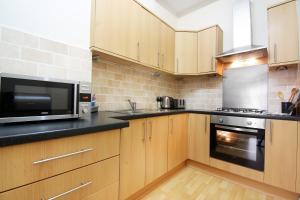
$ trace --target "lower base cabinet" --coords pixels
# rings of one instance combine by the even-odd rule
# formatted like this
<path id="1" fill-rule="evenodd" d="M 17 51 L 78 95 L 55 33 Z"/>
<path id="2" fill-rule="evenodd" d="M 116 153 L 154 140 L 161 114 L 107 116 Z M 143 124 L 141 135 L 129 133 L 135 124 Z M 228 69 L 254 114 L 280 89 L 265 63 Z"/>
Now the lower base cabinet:
<path id="1" fill-rule="evenodd" d="M 186 114 L 182 114 L 178 115 L 175 115 L 169 116 L 169 124 L 168 145 L 168 171 L 172 170 L 183 162 L 187 160 L 188 138 L 187 140 L 188 120 L 188 115 Z"/>
<path id="2" fill-rule="evenodd" d="M 119 156 L 111 158 L 73 171 L 71 171 L 63 174 L 41 181 L 6 192 L 0 194 L 0 200 L 43 200 L 49 199 L 54 200 L 58 199 L 71 200 L 118 200 L 119 180 Z"/>
<path id="3" fill-rule="evenodd" d="M 164 117 L 159 117 L 135 120 L 130 121 L 130 126 L 121 131 L 121 146 L 120 181 L 120 199 L 122 200 L 126 199 L 147 185 L 167 172 L 167 159 L 168 137 L 168 116 L 162 116 Z"/>
<path id="4" fill-rule="evenodd" d="M 210 157 L 209 153 L 210 147 L 209 148 L 210 142 L 210 116 L 208 115 L 194 114 L 189 114 L 188 119 L 188 158 L 191 160 L 199 162 L 203 164 L 209 165 Z"/>
<path id="5" fill-rule="evenodd" d="M 270 185 L 294 192 L 296 191 L 297 163 L 298 134 L 298 123 L 294 121 L 271 120 L 267 122 L 267 126 L 265 144 L 265 167 L 264 182 Z"/>

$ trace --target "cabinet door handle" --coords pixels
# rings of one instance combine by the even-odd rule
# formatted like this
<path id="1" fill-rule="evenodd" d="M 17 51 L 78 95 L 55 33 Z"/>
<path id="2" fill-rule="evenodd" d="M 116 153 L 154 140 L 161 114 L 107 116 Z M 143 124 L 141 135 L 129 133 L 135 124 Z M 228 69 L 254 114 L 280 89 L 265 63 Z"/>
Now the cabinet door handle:
<path id="1" fill-rule="evenodd" d="M 151 142 L 152 136 L 152 121 L 150 121 L 149 124 L 150 124 L 150 128 L 149 139 Z"/>
<path id="2" fill-rule="evenodd" d="M 177 57 L 176 61 L 177 65 L 177 73 L 179 73 L 179 59 Z"/>
<path id="3" fill-rule="evenodd" d="M 142 140 L 144 143 L 146 140 L 146 124 L 147 123 L 143 122 L 143 126 L 144 132 Z"/>
<path id="4" fill-rule="evenodd" d="M 170 133 L 171 134 L 173 134 L 173 119 L 170 119 L 171 128 Z"/>
<path id="5" fill-rule="evenodd" d="M 160 64 L 160 53 L 158 51 L 157 58 L 157 65 L 159 68 Z"/>
<path id="6" fill-rule="evenodd" d="M 137 45 L 137 58 L 139 62 L 140 60 L 140 42 L 138 42 Z"/>
<path id="7" fill-rule="evenodd" d="M 165 63 L 164 60 L 165 62 L 164 58 L 164 54 L 162 54 L 162 65 L 164 68 L 165 65 Z"/>
<path id="8" fill-rule="evenodd" d="M 274 44 L 274 60 L 276 64 L 277 62 L 277 44 Z"/>
<path id="9" fill-rule="evenodd" d="M 273 138 L 273 132 L 272 134 L 273 128 L 273 124 L 271 120 L 270 123 L 270 144 L 272 144 Z"/>
<path id="10" fill-rule="evenodd" d="M 213 71 L 214 63 L 214 57 L 212 55 L 211 60 L 211 71 Z"/>
<path id="11" fill-rule="evenodd" d="M 34 164 L 38 164 L 45 163 L 51 161 L 60 159 L 76 155 L 85 153 L 91 151 L 93 151 L 93 148 L 85 148 L 81 150 L 76 152 L 66 154 L 58 156 L 45 159 L 41 160 L 39 160 L 32 163 Z"/>
<path id="12" fill-rule="evenodd" d="M 207 133 L 207 116 L 205 116 L 205 136 Z"/>
<path id="13" fill-rule="evenodd" d="M 50 198 L 47 199 L 49 200 L 54 200 L 66 195 L 76 191 L 83 188 L 88 186 L 88 185 L 92 184 L 91 180 L 90 182 L 84 183 L 85 184 L 81 183 L 80 186 L 74 188 L 65 192 Z"/>

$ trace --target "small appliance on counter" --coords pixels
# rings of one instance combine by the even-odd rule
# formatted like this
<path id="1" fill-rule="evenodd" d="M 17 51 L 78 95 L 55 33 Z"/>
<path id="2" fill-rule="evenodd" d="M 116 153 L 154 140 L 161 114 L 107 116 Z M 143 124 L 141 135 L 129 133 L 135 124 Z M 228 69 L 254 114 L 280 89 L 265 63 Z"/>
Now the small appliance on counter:
<path id="1" fill-rule="evenodd" d="M 92 96 L 91 107 L 91 113 L 95 113 L 98 112 L 99 108 L 99 106 L 95 103 L 97 103 L 96 99 L 96 95 L 95 94 Z"/>
<path id="2" fill-rule="evenodd" d="M 157 107 L 160 107 L 160 109 L 185 109 L 185 100 L 183 99 L 175 99 L 172 97 L 167 96 L 163 96 L 161 97 L 157 97 L 157 101 L 158 105 L 160 102 L 160 106 Z"/>
<path id="3" fill-rule="evenodd" d="M 0 123 L 25 122 L 32 121 L 55 120 L 59 119 L 82 118 L 90 116 L 91 88 L 91 84 L 87 82 L 83 82 L 63 80 L 45 78 L 11 74 L 4 73 L 0 73 Z"/>

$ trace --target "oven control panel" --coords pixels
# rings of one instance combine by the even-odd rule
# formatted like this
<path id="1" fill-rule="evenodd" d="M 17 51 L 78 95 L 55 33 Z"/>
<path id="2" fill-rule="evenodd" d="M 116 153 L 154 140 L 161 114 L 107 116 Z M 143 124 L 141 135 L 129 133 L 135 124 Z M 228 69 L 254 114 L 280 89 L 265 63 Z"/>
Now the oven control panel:
<path id="1" fill-rule="evenodd" d="M 79 117 L 82 118 L 86 118 L 90 116 L 91 112 L 91 91 L 91 83 L 85 82 L 80 82 L 79 89 Z"/>
<path id="2" fill-rule="evenodd" d="M 266 120 L 264 119 L 254 118 L 240 117 L 228 116 L 216 115 L 212 115 L 211 118 L 211 123 L 214 124 L 218 124 L 234 126 L 250 128 L 259 129 L 265 129 L 266 125 Z"/>

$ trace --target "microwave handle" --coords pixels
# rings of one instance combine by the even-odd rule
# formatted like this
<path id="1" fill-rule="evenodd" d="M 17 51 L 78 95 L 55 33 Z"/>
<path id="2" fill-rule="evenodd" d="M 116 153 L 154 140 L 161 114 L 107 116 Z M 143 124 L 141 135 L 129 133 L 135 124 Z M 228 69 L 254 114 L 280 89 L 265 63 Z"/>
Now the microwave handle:
<path id="1" fill-rule="evenodd" d="M 80 96 L 79 91 L 79 84 L 74 84 L 74 106 L 73 113 L 75 114 L 79 114 L 79 94 Z"/>

